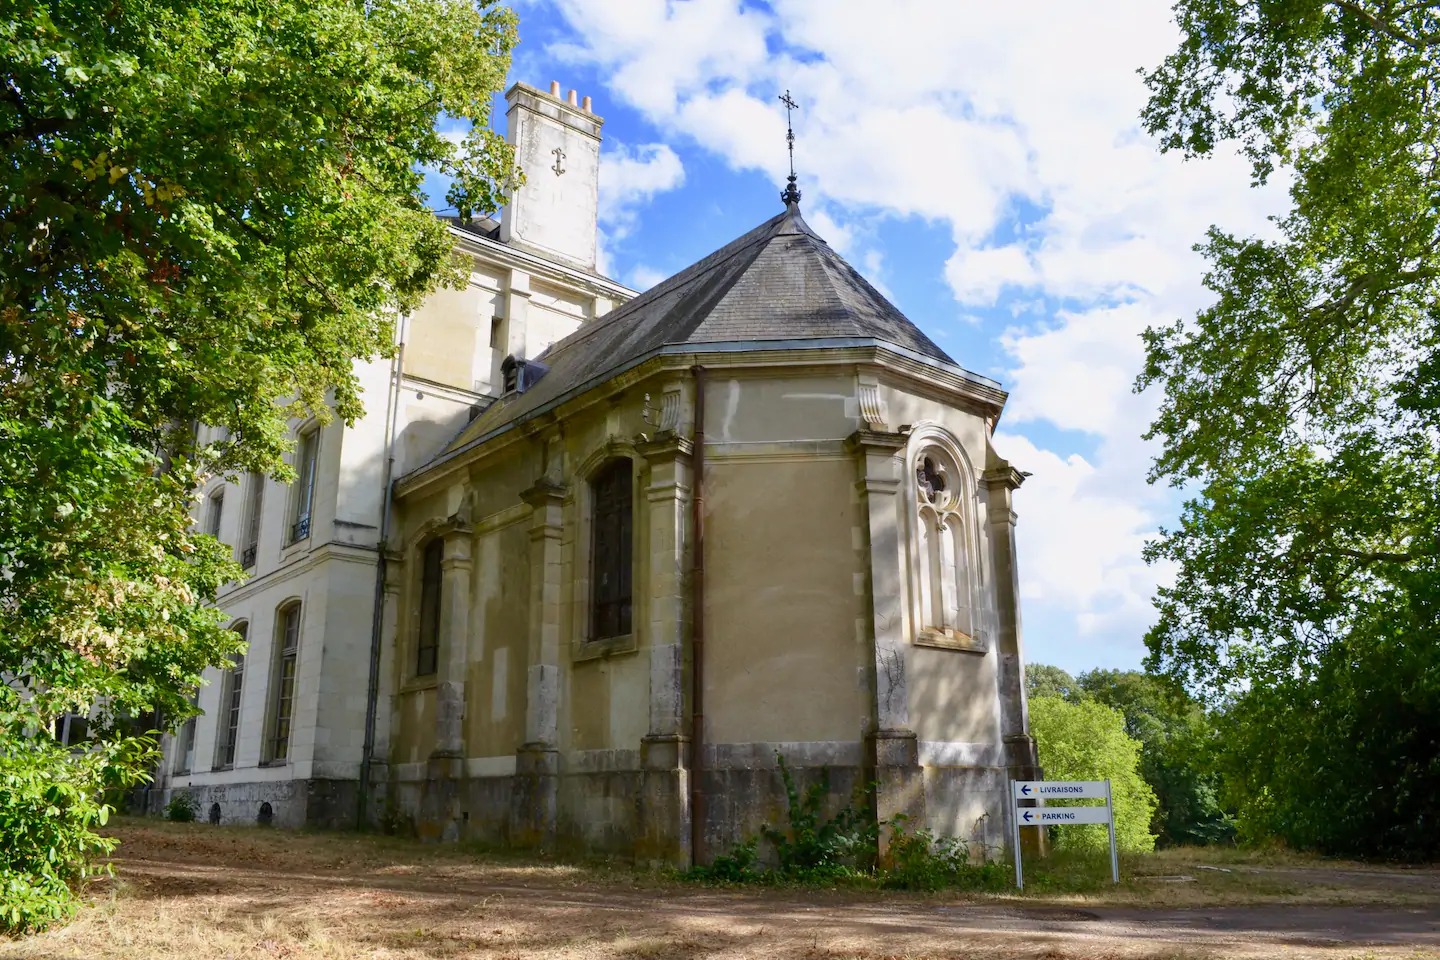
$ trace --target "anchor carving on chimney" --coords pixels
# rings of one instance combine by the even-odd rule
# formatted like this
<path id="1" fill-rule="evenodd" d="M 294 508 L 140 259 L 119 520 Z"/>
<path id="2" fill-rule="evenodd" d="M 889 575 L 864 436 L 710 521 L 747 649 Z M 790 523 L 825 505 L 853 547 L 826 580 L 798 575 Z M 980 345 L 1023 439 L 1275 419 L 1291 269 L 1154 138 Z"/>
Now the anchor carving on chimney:
<path id="1" fill-rule="evenodd" d="M 557 176 L 561 175 L 566 172 L 563 163 L 565 158 L 565 154 L 562 148 L 556 147 L 551 151 L 556 157 L 556 161 L 552 169 Z"/>

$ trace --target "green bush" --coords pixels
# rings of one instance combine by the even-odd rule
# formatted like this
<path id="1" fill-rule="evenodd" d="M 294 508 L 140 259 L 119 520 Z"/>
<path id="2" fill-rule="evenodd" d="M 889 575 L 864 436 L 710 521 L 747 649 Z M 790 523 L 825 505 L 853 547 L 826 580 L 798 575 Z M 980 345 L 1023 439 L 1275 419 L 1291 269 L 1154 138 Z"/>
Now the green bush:
<path id="1" fill-rule="evenodd" d="M 868 808 L 865 786 L 859 784 L 847 803 L 831 817 L 823 816 L 823 808 L 830 793 L 829 769 L 822 767 L 818 779 L 801 793 L 784 758 L 777 753 L 776 757 L 787 797 L 787 824 L 784 830 L 768 825 L 761 827 L 761 834 L 774 848 L 778 872 L 783 879 L 808 882 L 833 880 L 865 872 L 873 866 L 878 838 L 877 826 Z"/>
<path id="2" fill-rule="evenodd" d="M 698 866 L 692 869 L 689 874 L 693 879 L 722 883 L 743 883 L 756 882 L 765 879 L 764 871 L 759 864 L 757 850 L 758 838 L 752 838 L 735 845 L 729 854 L 718 856 L 707 866 Z"/>
<path id="3" fill-rule="evenodd" d="M 166 819 L 175 822 L 195 822 L 198 817 L 199 805 L 197 799 L 189 793 L 184 791 L 176 791 L 171 797 L 166 807 L 165 813 Z"/>
<path id="4" fill-rule="evenodd" d="M 89 751 L 75 751 L 60 744 L 45 733 L 27 736 L 17 715 L 0 712 L 0 838 L 0 930 L 13 934 L 37 931 L 70 917 L 76 911 L 76 891 L 86 877 L 98 871 L 91 861 L 112 851 L 117 841 L 94 832 L 107 821 L 111 808 L 100 800 L 109 768 L 133 766 L 140 761 L 135 755 L 125 756 L 118 747 L 101 745 Z M 108 872 L 108 864 L 97 869 Z"/>
<path id="5" fill-rule="evenodd" d="M 908 817 L 901 813 L 887 824 L 891 832 L 886 858 L 887 863 L 878 876 L 881 886 L 890 889 L 933 891 L 948 888 L 975 890 L 1004 890 L 1014 882 L 1005 864 L 985 859 L 972 864 L 967 844 L 958 838 L 938 836 L 928 829 L 906 832 Z"/>
<path id="6" fill-rule="evenodd" d="M 764 825 L 759 832 L 774 850 L 775 866 L 767 871 L 758 859 L 758 837 L 749 838 L 706 866 L 694 867 L 685 875 L 694 880 L 727 883 L 874 884 L 890 889 L 932 891 L 944 888 L 983 890 L 1005 889 L 1011 881 L 1004 863 L 982 860 L 972 864 L 968 846 L 961 839 L 938 836 L 927 829 L 907 833 L 908 818 L 901 814 L 885 824 L 891 832 L 885 866 L 878 866 L 879 829 L 868 801 L 873 784 L 859 785 L 844 806 L 830 817 L 823 814 L 831 790 L 828 769 L 822 768 L 816 781 L 802 791 L 782 755 L 776 755 L 788 802 L 785 826 Z"/>
<path id="7" fill-rule="evenodd" d="M 1153 851 L 1156 838 L 1149 828 L 1157 804 L 1154 792 L 1140 775 L 1141 744 L 1125 733 L 1125 719 L 1119 711 L 1092 700 L 1073 702 L 1043 695 L 1030 701 L 1031 732 L 1036 737 L 1040 763 L 1048 780 L 1111 780 L 1117 846 L 1124 851 Z M 1056 828 L 1051 832 L 1056 850 L 1107 849 L 1108 839 L 1104 825 Z"/>

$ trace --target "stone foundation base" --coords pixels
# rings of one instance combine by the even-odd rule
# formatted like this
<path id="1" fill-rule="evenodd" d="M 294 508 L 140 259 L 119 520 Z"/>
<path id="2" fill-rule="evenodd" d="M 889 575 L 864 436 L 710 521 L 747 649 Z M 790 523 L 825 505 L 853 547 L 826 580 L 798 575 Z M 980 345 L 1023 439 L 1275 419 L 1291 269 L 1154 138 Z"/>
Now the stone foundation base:
<path id="1" fill-rule="evenodd" d="M 309 779 L 184 786 L 151 790 L 148 799 L 150 814 L 162 815 L 174 794 L 188 794 L 196 800 L 198 821 L 222 824 L 264 824 L 288 828 L 353 829 L 356 823 L 358 780 Z"/>
<path id="2" fill-rule="evenodd" d="M 601 750 L 565 755 L 539 744 L 517 750 L 513 775 L 467 776 L 468 760 L 439 756 L 409 770 L 409 780 L 392 767 L 388 783 L 377 783 L 369 807 L 369 827 L 402 830 L 436 842 L 473 841 L 491 845 L 626 857 L 645 864 L 684 867 L 692 863 L 689 744 L 683 737 L 646 739 L 637 750 Z M 776 752 L 784 756 L 800 796 L 826 776 L 830 784 L 821 815 L 831 816 L 853 802 L 882 824 L 903 812 L 911 830 L 924 828 L 966 841 L 975 857 L 1003 857 L 1010 837 L 1007 816 L 1009 779 L 1039 772 L 1024 761 L 1034 753 L 1030 740 L 990 749 L 980 765 L 970 753 L 935 756 L 935 745 L 919 746 L 911 733 L 900 732 L 865 743 L 708 745 L 702 774 L 706 798 L 698 861 L 707 863 L 760 833 L 763 826 L 787 827 L 788 799 Z M 348 829 L 355 827 L 357 781 L 312 779 L 181 787 L 197 800 L 199 820 L 241 825 L 267 821 L 278 827 Z M 174 790 L 152 790 L 149 812 L 162 813 Z M 990 758 L 1020 761 L 1009 765 L 989 765 Z"/>

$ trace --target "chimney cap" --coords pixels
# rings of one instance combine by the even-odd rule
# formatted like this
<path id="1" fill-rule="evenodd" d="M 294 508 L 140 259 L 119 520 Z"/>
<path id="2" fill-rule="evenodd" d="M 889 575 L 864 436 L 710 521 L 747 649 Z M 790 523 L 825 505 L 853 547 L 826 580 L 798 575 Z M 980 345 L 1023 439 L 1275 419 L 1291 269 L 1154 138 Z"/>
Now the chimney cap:
<path id="1" fill-rule="evenodd" d="M 561 97 L 561 86 L 558 80 L 552 80 L 550 86 L 550 95 L 558 99 Z"/>

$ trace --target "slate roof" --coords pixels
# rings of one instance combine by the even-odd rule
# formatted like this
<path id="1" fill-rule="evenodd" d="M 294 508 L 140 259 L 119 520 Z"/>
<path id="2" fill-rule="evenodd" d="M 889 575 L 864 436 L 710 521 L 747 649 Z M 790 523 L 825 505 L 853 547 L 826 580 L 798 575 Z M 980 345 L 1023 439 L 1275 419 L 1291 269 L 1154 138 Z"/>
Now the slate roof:
<path id="1" fill-rule="evenodd" d="M 486 239 L 498 241 L 500 229 L 499 221 L 490 217 L 481 217 L 463 221 L 459 216 L 443 215 L 438 215 L 438 218 L 458 230 Z"/>
<path id="2" fill-rule="evenodd" d="M 498 400 L 460 433 L 451 450 L 502 426 L 593 380 L 601 381 L 635 359 L 666 345 L 764 341 L 798 341 L 827 338 L 868 338 L 896 345 L 939 364 L 954 367 L 955 362 L 834 251 L 804 222 L 795 203 L 782 213 L 602 317 L 582 327 L 535 358 L 548 367 L 548 372 L 527 391 Z"/>

